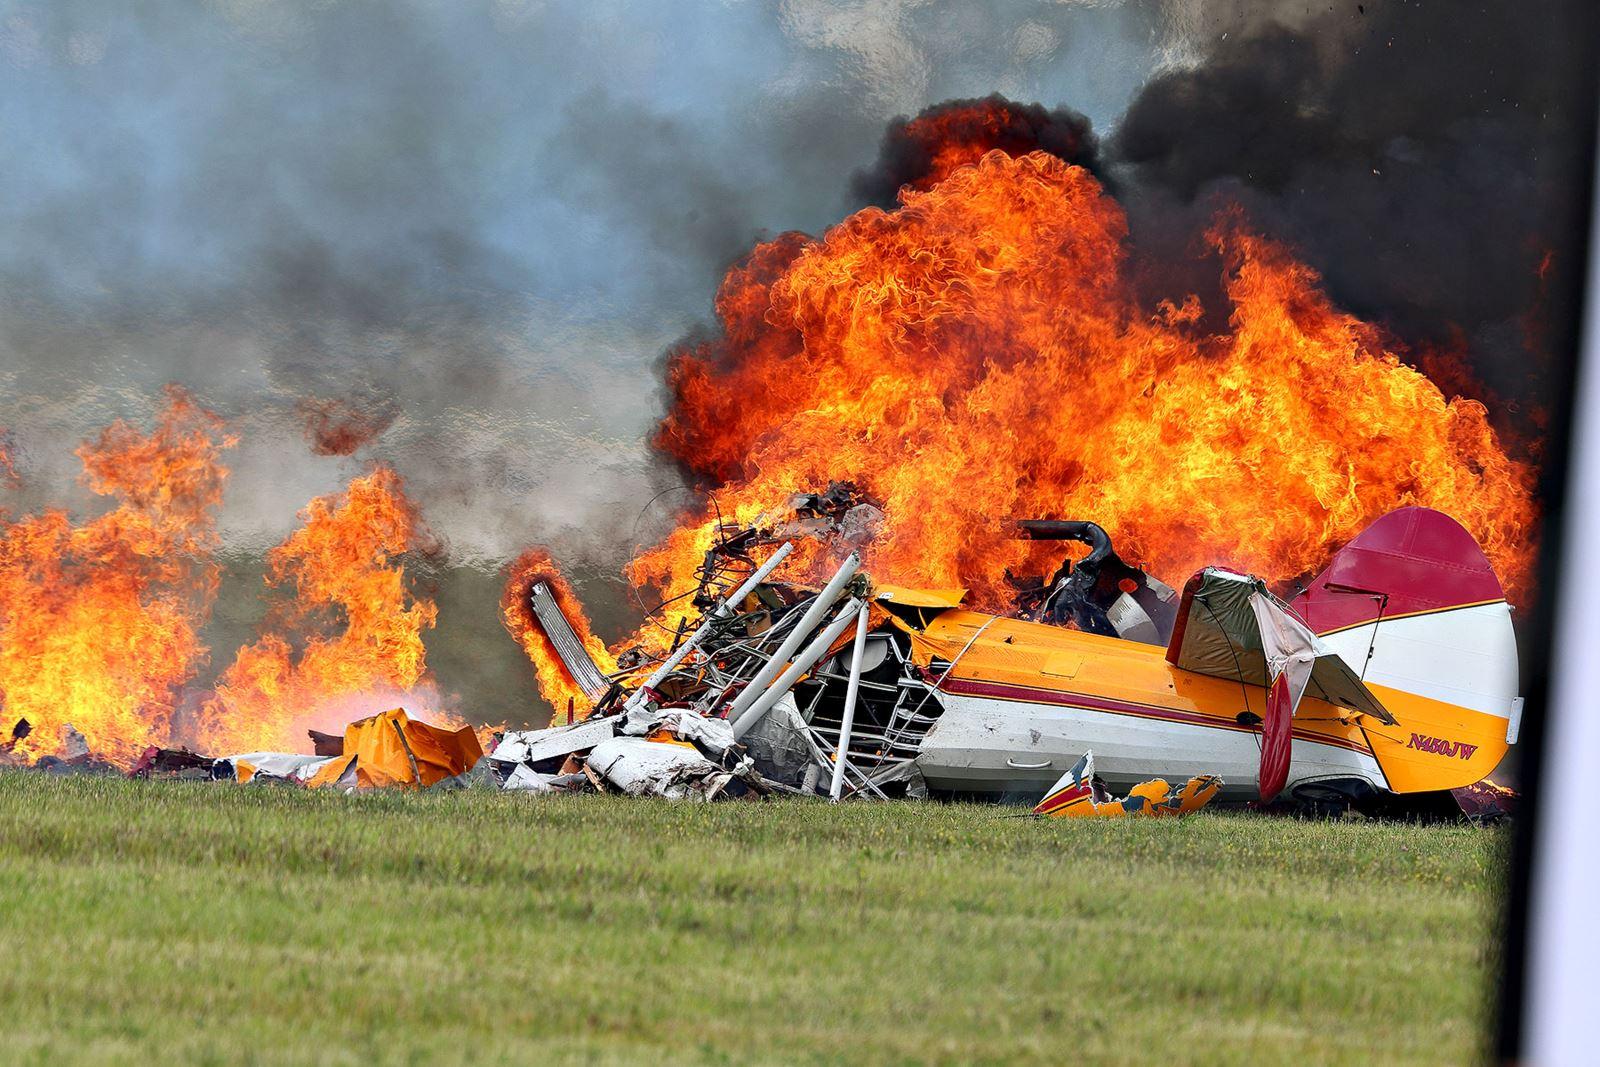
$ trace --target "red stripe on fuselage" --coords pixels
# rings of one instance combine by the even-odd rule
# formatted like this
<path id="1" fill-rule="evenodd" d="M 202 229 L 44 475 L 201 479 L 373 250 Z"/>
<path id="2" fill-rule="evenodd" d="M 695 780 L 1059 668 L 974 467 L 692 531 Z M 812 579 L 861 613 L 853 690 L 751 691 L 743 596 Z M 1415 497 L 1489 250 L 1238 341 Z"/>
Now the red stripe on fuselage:
<path id="1" fill-rule="evenodd" d="M 1168 707 L 1140 704 L 1084 694 L 1006 683 L 946 677 L 936 688 L 955 695 L 979 696 L 1015 702 L 1037 703 L 1175 722 L 1207 728 L 1220 729 L 1259 735 L 1258 729 L 1229 720 Z M 1293 731 L 1295 739 L 1371 754 L 1370 746 L 1345 738 L 1297 729 Z"/>

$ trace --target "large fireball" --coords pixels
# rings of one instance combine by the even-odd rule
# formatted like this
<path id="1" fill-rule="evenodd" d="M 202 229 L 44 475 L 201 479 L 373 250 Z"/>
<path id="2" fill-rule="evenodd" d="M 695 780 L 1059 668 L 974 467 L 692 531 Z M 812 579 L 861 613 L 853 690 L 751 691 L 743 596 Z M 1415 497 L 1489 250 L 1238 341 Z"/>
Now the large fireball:
<path id="1" fill-rule="evenodd" d="M 716 341 L 674 352 L 668 365 L 672 405 L 655 438 L 657 447 L 709 483 L 723 518 L 748 520 L 798 492 L 847 478 L 883 502 L 886 518 L 866 553 L 866 567 L 894 582 L 968 586 L 979 606 L 1007 608 L 1006 568 L 1040 571 L 1052 549 L 1010 540 L 1003 520 L 1027 516 L 1092 519 L 1110 530 L 1122 553 L 1177 584 L 1206 563 L 1224 562 L 1282 582 L 1310 573 L 1366 524 L 1393 508 L 1417 503 L 1454 515 L 1480 540 L 1514 598 L 1527 593 L 1536 521 L 1532 465 L 1508 455 L 1479 402 L 1448 396 L 1406 360 L 1401 343 L 1330 304 L 1315 273 L 1229 213 L 1211 231 L 1229 305 L 1225 331 L 1208 335 L 1197 299 L 1178 292 L 1156 306 L 1142 305 L 1129 278 L 1126 215 L 1087 171 L 1040 152 L 1011 157 L 997 150 L 924 190 L 905 187 L 897 210 L 862 209 L 817 239 L 791 233 L 758 247 L 726 277 L 715 304 L 722 331 Z M 689 585 L 711 537 L 707 508 L 632 563 L 632 580 L 677 592 Z M 799 560 L 818 574 L 828 560 L 803 552 Z"/>

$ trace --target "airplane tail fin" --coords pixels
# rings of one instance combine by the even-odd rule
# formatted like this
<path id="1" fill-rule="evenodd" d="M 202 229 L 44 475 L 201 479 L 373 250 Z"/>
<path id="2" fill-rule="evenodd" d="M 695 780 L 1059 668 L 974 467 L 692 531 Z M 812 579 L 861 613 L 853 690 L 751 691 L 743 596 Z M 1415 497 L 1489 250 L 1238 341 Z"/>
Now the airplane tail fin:
<path id="1" fill-rule="evenodd" d="M 1398 721 L 1396 725 L 1365 724 L 1377 760 L 1394 791 L 1403 792 L 1449 789 L 1475 783 L 1492 771 L 1516 736 L 1521 714 L 1517 651 L 1510 610 L 1496 574 L 1471 534 L 1451 517 L 1427 508 L 1405 507 L 1381 517 L 1336 554 L 1329 567 L 1290 603 L 1306 624 L 1347 662 Z"/>

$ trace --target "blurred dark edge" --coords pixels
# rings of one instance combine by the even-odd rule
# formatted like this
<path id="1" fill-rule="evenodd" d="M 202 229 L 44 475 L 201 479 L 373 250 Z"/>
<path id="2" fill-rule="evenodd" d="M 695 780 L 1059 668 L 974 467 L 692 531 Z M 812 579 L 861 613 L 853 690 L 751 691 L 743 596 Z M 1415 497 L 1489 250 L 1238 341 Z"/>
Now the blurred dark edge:
<path id="1" fill-rule="evenodd" d="M 1577 578 L 1593 569 L 1565 558 L 1564 533 L 1575 398 L 1581 350 L 1584 301 L 1589 289 L 1591 218 L 1595 197 L 1597 130 L 1600 125 L 1600 12 L 1592 0 L 1573 0 L 1570 26 L 1550 26 L 1552 60 L 1564 52 L 1575 114 L 1587 109 L 1591 120 L 1580 127 L 1585 141 L 1573 158 L 1577 160 L 1566 232 L 1571 234 L 1570 253 L 1582 268 L 1561 272 L 1561 292 L 1551 293 L 1551 349 L 1558 363 L 1552 367 L 1549 436 L 1538 489 L 1545 512 L 1537 571 L 1538 600 L 1524 623 L 1525 649 L 1529 650 L 1522 689 L 1526 708 L 1520 736 L 1522 798 L 1517 815 L 1509 884 L 1507 888 L 1494 1057 L 1504 1063 L 1520 1061 L 1526 1043 L 1524 994 L 1529 965 L 1529 911 L 1535 842 L 1541 802 L 1557 792 L 1541 788 L 1551 668 L 1557 654 L 1590 655 L 1593 649 L 1555 649 L 1552 636 L 1559 600 L 1593 595 L 1588 585 Z M 1600 367 L 1589 366 L 1585 373 L 1600 373 Z"/>

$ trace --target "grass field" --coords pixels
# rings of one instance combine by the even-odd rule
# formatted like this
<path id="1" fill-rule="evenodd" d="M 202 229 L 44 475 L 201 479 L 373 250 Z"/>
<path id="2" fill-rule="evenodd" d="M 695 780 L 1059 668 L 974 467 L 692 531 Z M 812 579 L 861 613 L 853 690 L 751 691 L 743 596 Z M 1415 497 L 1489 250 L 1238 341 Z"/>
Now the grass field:
<path id="1" fill-rule="evenodd" d="M 0 1062 L 745 1062 L 1463 1063 L 1482 1058 L 1497 938 L 1496 897 L 1506 869 L 1508 833 L 1465 828 L 1310 822 L 1205 813 L 1187 820 L 1101 823 L 1008 818 L 1006 809 L 962 805 L 672 804 L 603 797 L 540 798 L 483 792 L 345 797 L 290 789 L 0 774 Z"/>

